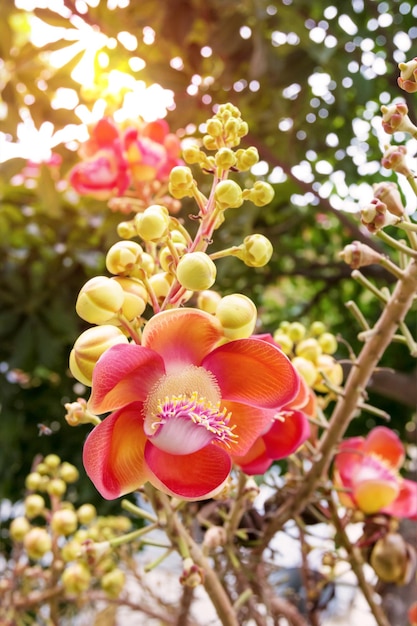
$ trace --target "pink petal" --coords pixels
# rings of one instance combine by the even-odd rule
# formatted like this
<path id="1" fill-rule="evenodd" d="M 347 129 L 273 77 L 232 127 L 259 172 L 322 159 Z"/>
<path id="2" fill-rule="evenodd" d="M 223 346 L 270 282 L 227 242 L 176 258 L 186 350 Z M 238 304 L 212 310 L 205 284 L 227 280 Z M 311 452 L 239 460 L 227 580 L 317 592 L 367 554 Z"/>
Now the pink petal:
<path id="1" fill-rule="evenodd" d="M 287 457 L 298 449 L 306 440 L 310 435 L 310 428 L 309 423 L 304 413 L 297 411 L 293 411 L 286 415 L 284 411 L 284 421 L 278 418 L 274 422 L 271 428 L 263 437 L 268 455 L 271 459 L 278 460 Z"/>
<path id="2" fill-rule="evenodd" d="M 392 504 L 382 509 L 382 512 L 398 517 L 404 518 L 417 519 L 417 483 L 407 479 L 403 479 L 400 484 L 400 490 L 398 495 Z"/>
<path id="3" fill-rule="evenodd" d="M 233 456 L 246 454 L 259 436 L 271 427 L 274 411 L 266 410 L 251 406 L 235 402 L 223 401 L 221 407 L 226 407 L 231 414 L 229 426 L 234 427 L 233 432 L 237 437 L 236 439 L 227 449 Z"/>
<path id="4" fill-rule="evenodd" d="M 378 455 L 395 468 L 399 468 L 403 463 L 405 457 L 404 446 L 396 434 L 388 428 L 383 426 L 379 426 L 371 430 L 365 440 L 363 450 L 365 454 L 371 454 Z"/>
<path id="5" fill-rule="evenodd" d="M 107 499 L 113 499 L 137 489 L 147 481 L 151 475 L 146 466 L 144 459 L 144 448 L 146 441 L 142 426 L 142 403 L 134 403 L 110 415 L 91 431 L 85 442 L 83 453 L 83 463 L 88 475 L 101 495 Z"/>
<path id="6" fill-rule="evenodd" d="M 220 324 L 215 317 L 197 309 L 184 308 L 180 309 L 172 309 L 159 313 L 152 317 L 145 327 L 142 338 L 142 345 L 154 350 L 163 357 L 168 373 L 177 369 L 185 364 L 200 365 L 203 357 L 215 347 L 223 337 L 223 332 Z"/>
<path id="7" fill-rule="evenodd" d="M 299 377 L 289 360 L 280 349 L 260 339 L 247 338 L 230 342 L 220 346 L 205 357 L 202 362 L 203 366 L 214 374 L 221 389 L 222 397 L 226 400 L 231 400 L 254 406 L 269 408 L 281 407 L 289 403 L 298 393 L 299 385 Z"/>
<path id="8" fill-rule="evenodd" d="M 233 457 L 234 463 L 240 467 L 242 471 L 249 475 L 262 474 L 272 465 L 273 461 L 267 453 L 264 442 L 263 437 L 259 437 L 247 453 L 243 456 Z"/>
<path id="9" fill-rule="evenodd" d="M 88 405 L 90 410 L 99 414 L 116 409 L 136 401 L 144 401 L 155 384 L 165 372 L 163 360 L 160 356 L 150 349 L 131 344 L 121 344 L 110 347 L 100 358 L 93 371 L 92 391 Z M 122 346 L 125 350 L 119 350 Z"/>
<path id="10" fill-rule="evenodd" d="M 164 452 L 155 447 L 148 441 L 145 447 L 145 457 L 147 465 L 154 474 L 157 480 L 149 479 L 154 485 L 175 496 L 188 500 L 202 499 L 210 497 L 212 493 L 222 486 L 229 475 L 232 463 L 229 455 L 218 446 L 211 444 L 195 453 L 184 455 L 175 455 Z"/>
<path id="11" fill-rule="evenodd" d="M 359 465 L 364 457 L 362 449 L 363 449 L 364 437 L 353 437 L 342 441 L 339 445 L 339 451 L 335 458 L 335 468 L 344 486 L 349 487 L 351 483 L 353 474 L 356 470 L 358 463 Z"/>

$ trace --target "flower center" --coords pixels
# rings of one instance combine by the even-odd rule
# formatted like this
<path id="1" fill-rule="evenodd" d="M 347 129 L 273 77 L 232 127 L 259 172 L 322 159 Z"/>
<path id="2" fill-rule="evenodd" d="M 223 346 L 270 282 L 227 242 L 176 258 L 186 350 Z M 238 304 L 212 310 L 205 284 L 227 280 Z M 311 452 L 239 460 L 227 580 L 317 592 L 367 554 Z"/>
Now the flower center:
<path id="1" fill-rule="evenodd" d="M 146 434 L 155 446 L 172 454 L 190 454 L 215 441 L 221 442 L 228 446 L 235 441 L 237 436 L 233 432 L 233 427 L 229 427 L 230 415 L 226 408 L 220 409 L 221 400 L 219 387 L 213 375 L 202 367 L 188 366 L 178 374 L 171 374 L 164 376 L 150 393 L 144 407 L 145 412 L 144 429 Z"/>

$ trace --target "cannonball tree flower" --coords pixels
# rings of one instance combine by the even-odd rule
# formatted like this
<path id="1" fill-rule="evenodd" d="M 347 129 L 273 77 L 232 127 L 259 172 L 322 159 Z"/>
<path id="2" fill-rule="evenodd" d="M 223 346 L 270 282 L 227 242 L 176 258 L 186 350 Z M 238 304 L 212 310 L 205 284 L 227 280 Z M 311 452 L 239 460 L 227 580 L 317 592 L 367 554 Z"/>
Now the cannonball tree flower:
<path id="1" fill-rule="evenodd" d="M 380 426 L 373 429 L 366 438 L 359 436 L 344 440 L 339 446 L 339 451 L 335 458 L 334 469 L 334 481 L 337 487 L 343 488 L 339 493 L 339 498 L 342 504 L 350 508 L 358 508 L 366 514 L 373 514 L 379 512 L 398 517 L 411 518 L 417 518 L 417 483 L 401 477 L 399 470 L 403 463 L 405 456 L 404 446 L 396 434 L 387 427 Z"/>
<path id="2" fill-rule="evenodd" d="M 219 321 L 212 315 L 197 309 L 183 308 L 164 311 L 153 316 L 144 328 L 141 345 L 132 344 L 112 347 L 103 354 L 94 368 L 89 410 L 99 414 L 112 411 L 89 435 L 84 445 L 83 460 L 87 473 L 103 497 L 112 499 L 137 489 L 147 481 L 168 494 L 190 500 L 208 498 L 223 486 L 232 468 L 232 455 L 243 456 L 271 423 L 271 411 L 287 405 L 297 396 L 300 380 L 290 361 L 278 347 L 254 337 L 226 341 Z"/>

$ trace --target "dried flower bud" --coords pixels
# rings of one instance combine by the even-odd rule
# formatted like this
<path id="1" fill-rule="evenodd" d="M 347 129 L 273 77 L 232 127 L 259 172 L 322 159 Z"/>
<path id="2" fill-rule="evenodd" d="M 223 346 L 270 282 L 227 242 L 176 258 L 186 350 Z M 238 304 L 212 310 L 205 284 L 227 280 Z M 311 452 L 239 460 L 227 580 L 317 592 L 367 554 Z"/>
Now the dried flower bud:
<path id="1" fill-rule="evenodd" d="M 237 293 L 226 296 L 222 298 L 216 308 L 216 316 L 219 320 L 223 328 L 224 333 L 227 338 L 232 340 L 244 338 L 248 338 L 254 331 L 257 319 L 257 310 L 255 304 L 247 296 Z"/>
<path id="2" fill-rule="evenodd" d="M 417 91 L 417 56 L 415 58 L 407 62 L 401 62 L 398 66 L 400 70 L 400 75 L 397 80 L 399 87 L 405 91 L 409 93 L 413 93 Z"/>
<path id="3" fill-rule="evenodd" d="M 77 298 L 76 307 L 77 314 L 86 321 L 93 324 L 102 324 L 108 321 L 121 309 L 124 299 L 123 291 L 120 285 L 109 278 L 105 276 L 96 276 L 88 281 L 82 288 Z"/>
<path id="4" fill-rule="evenodd" d="M 388 211 L 398 217 L 402 217 L 405 213 L 405 209 L 402 202 L 401 195 L 395 182 L 388 181 L 384 181 L 373 186 L 374 197 L 381 200 L 386 206 Z"/>
<path id="5" fill-rule="evenodd" d="M 353 269 L 357 269 L 364 266 L 380 263 L 382 257 L 378 252 L 371 248 L 369 246 L 358 241 L 354 241 L 350 244 L 346 245 L 342 252 L 340 253 L 340 257 Z"/>
<path id="6" fill-rule="evenodd" d="M 88 329 L 82 333 L 76 341 L 70 355 L 69 365 L 72 375 L 84 385 L 91 386 L 93 370 L 98 359 L 109 347 L 121 343 L 128 343 L 128 339 L 117 327 L 109 325 L 103 325 Z"/>
<path id="7" fill-rule="evenodd" d="M 187 289 L 193 291 L 197 291 L 209 289 L 215 282 L 217 270 L 215 264 L 206 253 L 197 251 L 184 254 L 181 258 L 176 269 L 176 277 L 180 284 Z"/>
<path id="8" fill-rule="evenodd" d="M 33 527 L 26 535 L 23 541 L 24 547 L 28 555 L 32 559 L 37 560 L 43 557 L 46 553 L 50 551 L 52 547 L 52 540 L 46 529 L 39 527 Z"/>
<path id="9" fill-rule="evenodd" d="M 403 538 L 399 533 L 388 533 L 387 535 L 376 542 L 372 550 L 370 558 L 370 562 L 373 568 L 380 579 L 388 583 L 405 584 L 410 581 L 414 571 L 416 558 L 415 553 L 412 548 Z"/>

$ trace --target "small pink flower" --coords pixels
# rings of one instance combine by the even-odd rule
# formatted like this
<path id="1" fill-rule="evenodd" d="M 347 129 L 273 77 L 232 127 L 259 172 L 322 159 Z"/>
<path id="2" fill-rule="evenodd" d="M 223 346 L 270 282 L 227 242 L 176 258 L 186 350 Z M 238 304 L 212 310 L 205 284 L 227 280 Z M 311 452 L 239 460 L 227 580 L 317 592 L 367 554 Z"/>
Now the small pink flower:
<path id="1" fill-rule="evenodd" d="M 358 508 L 368 515 L 380 512 L 398 517 L 417 518 L 417 483 L 401 477 L 399 473 L 399 469 L 403 463 L 405 456 L 404 446 L 396 434 L 388 428 L 381 426 L 373 429 L 366 438 L 360 437 L 349 438 L 340 444 L 338 453 L 335 458 L 335 484 L 348 491 L 339 491 L 339 499 L 343 505 L 353 508 Z"/>
<path id="2" fill-rule="evenodd" d="M 232 455 L 244 456 L 259 436 L 271 425 L 271 412 L 289 404 L 298 393 L 299 377 L 288 358 L 275 346 L 256 338 L 242 339 L 225 343 L 222 327 L 215 317 L 196 309 L 181 308 L 157 313 L 145 326 L 141 345 L 126 344 L 112 347 L 105 352 L 95 365 L 89 409 L 97 414 L 114 411 L 92 430 L 85 443 L 83 458 L 87 473 L 103 497 L 111 499 L 135 490 L 148 481 L 167 493 L 189 500 L 206 498 L 218 490 L 228 478 L 232 465 Z"/>

